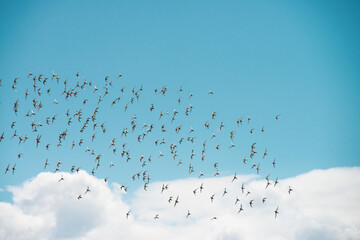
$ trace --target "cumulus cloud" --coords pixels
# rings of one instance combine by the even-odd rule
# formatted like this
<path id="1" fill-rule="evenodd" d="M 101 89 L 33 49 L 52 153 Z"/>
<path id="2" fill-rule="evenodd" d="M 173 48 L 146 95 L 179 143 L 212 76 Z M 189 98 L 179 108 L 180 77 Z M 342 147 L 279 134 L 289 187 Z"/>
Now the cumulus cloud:
<path id="1" fill-rule="evenodd" d="M 274 188 L 274 182 L 265 190 L 266 180 L 251 175 L 237 176 L 238 180 L 232 181 L 233 176 L 202 179 L 182 179 L 168 182 L 169 188 L 160 194 L 163 183 L 157 182 L 150 184 L 148 190 L 138 189 L 129 198 L 116 183 L 109 185 L 102 180 L 88 174 L 84 170 L 77 173 L 41 173 L 34 178 L 27 181 L 21 186 L 11 186 L 6 189 L 13 194 L 13 203 L 0 202 L 0 239 L 171 239 L 338 239 L 360 239 L 360 191 L 360 168 L 335 168 L 326 170 L 316 170 L 291 178 L 279 180 L 279 184 Z M 275 220 L 274 211 L 279 206 L 279 215 Z M 179 204 L 174 208 L 174 201 L 179 195 Z M 288 195 L 289 184 L 295 190 Z M 245 211 L 238 213 L 241 203 Z M 243 182 L 245 186 L 245 193 L 240 189 Z M 131 210 L 130 217 L 126 220 L 126 213 Z M 88 185 L 91 191 L 84 195 Z M 62 174 L 64 181 L 57 183 Z M 253 208 L 248 204 L 253 199 Z M 157 213 L 160 219 L 153 220 Z M 213 203 L 209 198 L 214 195 Z M 189 210 L 191 215 L 185 218 Z M 204 187 L 200 193 L 201 183 Z M 76 199 L 80 193 L 82 198 Z M 267 201 L 261 202 L 265 196 Z M 173 201 L 168 202 L 171 196 Z M 227 193 L 223 196 L 225 188 Z M 239 201 L 235 204 L 237 197 Z"/>

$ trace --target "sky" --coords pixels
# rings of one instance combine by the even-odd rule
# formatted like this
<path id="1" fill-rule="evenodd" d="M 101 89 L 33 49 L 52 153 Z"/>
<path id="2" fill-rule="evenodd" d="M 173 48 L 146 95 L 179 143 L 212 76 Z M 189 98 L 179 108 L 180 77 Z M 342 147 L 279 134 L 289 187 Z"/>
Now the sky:
<path id="1" fill-rule="evenodd" d="M 232 178 L 235 172 L 254 185 L 269 174 L 272 182 L 277 177 L 289 184 L 281 186 L 286 194 L 273 197 L 288 210 L 293 202 L 308 208 L 306 196 L 315 192 L 300 191 L 318 173 L 346 177 L 350 173 L 356 179 L 353 191 L 349 190 L 349 204 L 358 201 L 359 172 L 360 138 L 360 85 L 359 78 L 360 52 L 359 3 L 355 1 L 223 1 L 134 1 L 1 1 L 0 6 L 0 77 L 2 85 L 0 89 L 0 134 L 4 132 L 5 139 L 0 143 L 0 203 L 9 215 L 24 219 L 24 226 L 29 226 L 32 217 L 36 217 L 39 225 L 30 226 L 37 239 L 64 239 L 58 215 L 43 216 L 37 205 L 48 195 L 55 199 L 60 188 L 49 192 L 29 194 L 27 186 L 36 185 L 39 179 L 59 179 L 62 173 L 70 181 L 102 181 L 105 177 L 110 179 L 102 187 L 113 200 L 114 209 L 136 208 L 143 189 L 143 181 L 131 181 L 131 176 L 141 169 L 147 169 L 151 179 L 149 195 L 154 194 L 153 186 L 180 181 L 178 189 L 185 189 L 189 181 L 197 181 L 200 171 L 215 186 L 223 186 L 215 181 L 213 164 L 218 162 L 221 179 Z M 85 133 L 78 132 L 82 125 L 75 116 L 70 127 L 64 114 L 69 108 L 72 115 L 82 107 L 85 119 L 92 114 L 96 106 L 100 107 L 97 121 L 106 125 L 108 132 L 104 135 L 98 125 L 96 139 L 92 143 L 92 122 Z M 138 144 L 137 134 L 121 137 L 122 128 L 131 129 L 130 123 L 135 113 L 139 133 L 144 123 L 155 123 L 154 132 Z M 349 227 L 349 239 L 357 239 L 360 231 L 360 219 L 352 219 L 351 212 L 342 205 L 335 205 L 345 214 L 338 226 Z M 49 79 L 47 85 L 37 83 L 43 96 L 38 96 L 45 108 L 36 112 L 31 101 L 37 94 L 33 90 L 31 77 L 27 78 L 30 71 L 35 75 L 42 74 Z M 76 98 L 66 100 L 62 94 L 64 80 L 68 79 L 68 89 L 84 79 L 94 85 L 85 87 Z M 185 139 L 178 151 L 183 164 L 179 166 L 172 159 L 168 145 L 177 142 L 179 137 L 173 129 L 180 125 Z M 154 224 L 141 216 L 153 215 L 154 204 L 140 211 L 131 226 L 135 229 Z M 91 171 L 94 166 L 93 157 L 83 151 L 88 147 L 102 155 L 101 166 L 93 178 Z M 304 229 L 291 229 L 274 239 L 304 239 Z M 255 142 L 258 154 L 254 162 L 261 165 L 259 175 L 251 168 L 252 160 L 248 157 L 250 145 Z M 183 222 L 163 222 L 164 235 L 171 234 L 171 227 L 178 226 L 181 231 L 190 231 Z M 124 112 L 124 107 L 133 95 L 130 90 L 142 88 L 141 97 Z M 332 235 L 341 230 L 314 226 L 314 236 L 306 236 L 315 239 L 316 233 Z M 105 75 L 113 82 L 102 104 L 97 104 L 100 93 L 104 93 Z M 121 145 L 126 142 L 132 157 L 128 163 L 120 157 Z M 12 138 L 15 128 L 19 134 L 28 134 L 29 142 L 20 144 Z M 104 234 L 104 229 L 96 233 L 84 228 L 83 233 L 72 237 L 78 239 Z M 68 136 L 62 147 L 56 147 L 58 135 L 68 128 Z M 151 155 L 153 161 L 144 168 L 137 162 L 142 153 L 146 159 Z M 312 217 L 317 224 L 323 223 L 324 211 L 320 209 Z M 194 220 L 202 229 L 204 218 L 208 217 L 204 209 Z M 225 227 L 218 227 L 213 239 L 231 239 L 230 235 L 221 237 Z M 0 229 L 0 236 L 17 239 L 9 235 L 13 226 L 9 223 L 9 227 Z M 39 235 L 48 217 L 54 220 L 45 235 Z M 200 160 L 202 145 L 206 138 L 208 146 L 205 162 Z M 32 132 L 30 126 L 32 120 L 43 123 L 38 133 Z M 85 139 L 83 147 L 77 146 L 71 151 L 72 140 Z M 153 142 L 163 134 L 167 145 L 155 146 Z M 81 167 L 81 177 L 69 173 L 71 166 Z M 12 105 L 19 98 L 21 112 L 15 116 Z M 155 88 L 161 89 L 165 84 L 168 90 L 165 96 L 153 93 Z M 117 154 L 112 153 L 109 147 L 112 138 L 116 138 Z M 236 147 L 230 149 L 229 133 L 236 130 L 233 142 Z M 122 183 L 131 189 L 126 194 L 117 192 Z M 6 167 L 16 164 L 16 172 L 4 174 Z M 45 119 L 58 114 L 54 124 L 46 125 Z M 174 123 L 170 123 L 174 108 L 180 112 Z M 58 159 L 62 162 L 60 173 L 53 173 Z M 189 117 L 183 114 L 190 103 L 194 107 Z M 341 199 L 329 189 L 329 194 L 336 204 Z M 41 134 L 42 140 L 38 148 L 34 145 L 37 134 Z M 23 115 L 32 110 L 37 113 L 31 120 Z M 53 70 L 61 78 L 59 83 L 51 79 Z M 288 197 L 287 190 L 290 184 L 296 195 Z M 120 95 L 122 99 L 111 108 L 110 103 Z M 189 161 L 191 149 L 195 149 L 195 161 Z M 19 78 L 16 90 L 11 89 L 14 78 Z M 167 209 L 157 206 L 162 219 Z M 194 166 L 195 173 L 188 174 L 189 162 Z M 271 218 L 277 205 L 275 200 L 270 208 Z M 195 137 L 195 144 L 191 144 L 186 139 L 189 135 Z M 159 111 L 170 113 L 158 121 Z M 352 183 L 339 182 L 338 190 Z M 112 229 L 114 222 L 108 219 L 106 228 Z M 235 123 L 238 118 L 245 120 L 240 127 Z M 206 121 L 211 123 L 210 131 L 203 127 Z M 235 230 L 233 239 L 255 235 L 240 236 Z M 255 221 L 261 213 L 247 216 Z M 24 201 L 16 199 L 26 196 L 33 200 Z M 92 203 L 101 207 L 102 198 Z M 227 210 L 219 206 L 220 211 L 227 217 Z M 44 164 L 47 157 L 50 164 L 44 171 Z M 303 215 L 296 221 L 303 222 L 307 215 Z M 30 94 L 26 101 L 24 96 L 27 88 Z M 166 133 L 161 132 L 161 124 L 165 124 Z M 213 111 L 217 114 L 215 120 L 210 119 Z M 290 212 L 287 218 L 293 217 L 298 212 Z M 249 161 L 247 165 L 242 162 L 245 155 Z M 266 148 L 268 154 L 264 160 L 262 155 Z M 140 238 L 133 229 L 133 239 Z M 85 98 L 89 100 L 86 106 L 81 103 Z M 222 121 L 225 126 L 223 130 L 218 130 Z M 46 143 L 51 143 L 50 150 L 45 149 Z M 276 157 L 276 169 L 271 163 Z M 74 183 L 70 189 L 82 186 Z M 45 92 L 49 88 L 53 89 L 50 95 Z M 9 126 L 16 120 L 14 130 Z M 160 150 L 165 156 L 158 159 Z M 220 152 L 214 148 L 220 143 Z M 157 203 L 156 197 L 148 202 Z M 155 110 L 148 111 L 152 103 Z M 100 89 L 93 94 L 94 86 Z M 217 138 L 210 139 L 214 132 Z M 109 168 L 111 161 L 116 166 Z M 254 127 L 254 134 L 248 133 Z M 230 215 L 227 221 L 234 221 Z M 23 152 L 21 159 L 16 156 Z M 181 105 L 176 101 L 181 97 Z M 192 127 L 195 131 L 188 134 Z"/>

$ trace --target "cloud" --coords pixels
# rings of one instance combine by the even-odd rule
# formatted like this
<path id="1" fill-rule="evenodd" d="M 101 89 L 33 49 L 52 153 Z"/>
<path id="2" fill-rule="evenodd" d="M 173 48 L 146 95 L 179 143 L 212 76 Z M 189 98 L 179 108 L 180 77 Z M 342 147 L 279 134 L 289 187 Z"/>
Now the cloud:
<path id="1" fill-rule="evenodd" d="M 279 180 L 279 184 L 274 188 L 274 182 L 265 190 L 266 180 L 250 175 L 238 176 L 237 180 L 231 182 L 233 176 L 202 179 L 184 179 L 168 182 L 168 189 L 161 193 L 162 183 L 156 182 L 150 184 L 148 190 L 138 189 L 130 197 L 121 190 L 118 184 L 114 183 L 110 186 L 102 180 L 88 174 L 84 170 L 77 173 L 41 173 L 34 178 L 27 181 L 21 186 L 11 186 L 6 189 L 13 194 L 13 203 L 0 202 L 0 239 L 149 239 L 317 239 L 360 239 L 360 190 L 360 168 L 336 168 L 325 170 L 316 170 L 291 178 Z M 279 206 L 279 216 L 274 219 L 274 210 Z M 179 195 L 179 204 L 174 208 L 174 201 Z M 290 184 L 294 191 L 289 195 L 287 191 Z M 237 214 L 241 203 L 245 210 Z M 241 184 L 245 184 L 245 193 L 242 195 Z M 130 217 L 126 220 L 126 213 L 131 210 Z M 84 195 L 88 185 L 91 191 Z M 160 217 L 157 221 L 153 219 L 156 214 Z M 213 203 L 209 198 L 215 193 Z M 248 203 L 253 199 L 253 209 Z M 64 181 L 58 182 L 62 174 Z M 203 189 L 201 193 L 199 187 L 203 183 Z M 262 204 L 263 197 L 268 199 Z M 240 201 L 235 205 L 236 197 Z M 191 215 L 185 218 L 189 210 Z M 223 196 L 224 189 L 228 192 Z M 173 200 L 168 202 L 170 195 Z M 80 193 L 82 198 L 77 199 Z M 252 192 L 246 196 L 247 191 Z"/>

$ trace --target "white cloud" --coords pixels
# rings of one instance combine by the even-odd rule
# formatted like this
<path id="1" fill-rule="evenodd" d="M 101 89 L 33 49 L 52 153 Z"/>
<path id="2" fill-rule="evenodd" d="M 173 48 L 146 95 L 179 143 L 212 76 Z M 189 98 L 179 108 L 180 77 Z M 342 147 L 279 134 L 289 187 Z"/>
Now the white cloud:
<path id="1" fill-rule="evenodd" d="M 238 176 L 238 180 L 231 183 L 232 176 L 219 178 L 197 179 L 183 179 L 169 182 L 169 189 L 160 194 L 162 183 L 157 182 L 149 185 L 148 191 L 139 188 L 131 198 L 124 201 L 125 195 L 115 183 L 112 189 L 102 180 L 81 171 L 77 174 L 63 173 L 42 173 L 18 187 L 8 187 L 13 195 L 13 204 L 0 202 L 0 239 L 166 239 L 335 239 L 360 239 L 360 168 L 336 168 L 327 170 L 317 170 L 292 178 L 280 180 L 276 188 L 272 185 L 265 189 L 266 181 L 250 175 Z M 179 204 L 175 207 L 168 200 L 169 196 L 173 196 L 173 201 L 179 195 Z M 247 196 L 241 193 L 242 182 L 251 193 Z M 202 194 L 198 188 L 196 197 L 192 191 L 202 184 L 204 188 Z M 274 219 L 274 211 L 279 205 L 279 216 Z M 290 195 L 286 192 L 290 184 L 294 190 Z M 127 221 L 125 215 L 130 208 L 132 213 Z M 241 202 L 245 211 L 237 214 Z M 253 209 L 249 205 L 250 199 L 254 199 Z M 263 197 L 268 197 L 265 205 L 261 201 Z M 91 192 L 84 194 L 88 184 Z M 236 196 L 241 200 L 235 207 Z M 215 193 L 213 204 L 209 197 Z M 158 220 L 153 219 L 156 213 L 160 215 Z M 65 181 L 58 182 L 62 174 Z M 192 214 L 186 219 L 188 209 Z M 222 196 L 225 187 L 228 193 Z M 83 198 L 77 200 L 79 193 Z M 217 220 L 210 220 L 215 216 Z"/>

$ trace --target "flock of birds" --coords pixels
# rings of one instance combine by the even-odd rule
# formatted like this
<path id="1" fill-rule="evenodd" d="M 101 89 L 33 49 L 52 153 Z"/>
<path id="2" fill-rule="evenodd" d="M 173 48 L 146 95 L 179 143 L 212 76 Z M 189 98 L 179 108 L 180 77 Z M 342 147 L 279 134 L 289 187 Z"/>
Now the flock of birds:
<path id="1" fill-rule="evenodd" d="M 0 144 L 6 141 L 15 142 L 19 149 L 25 144 L 32 144 L 37 149 L 41 148 L 47 153 L 54 149 L 63 149 L 69 156 L 74 148 L 79 149 L 92 159 L 93 166 L 86 170 L 94 176 L 101 167 L 113 168 L 119 162 L 104 160 L 105 150 L 115 156 L 121 156 L 117 160 L 123 164 L 130 164 L 134 158 L 132 154 L 134 150 L 130 150 L 132 145 L 141 144 L 149 138 L 152 143 L 152 149 L 167 148 L 166 154 L 159 150 L 155 160 L 172 159 L 176 166 L 188 165 L 187 170 L 187 176 L 195 175 L 199 178 L 205 177 L 201 171 L 197 171 L 194 167 L 197 158 L 202 164 L 212 165 L 215 177 L 220 175 L 219 162 L 207 162 L 207 152 L 210 147 L 209 142 L 214 145 L 213 150 L 218 151 L 236 148 L 235 142 L 236 128 L 228 131 L 230 143 L 229 147 L 223 147 L 221 143 L 216 143 L 217 135 L 225 132 L 226 127 L 223 121 L 213 128 L 211 127 L 216 124 L 217 112 L 209 113 L 208 120 L 203 123 L 203 128 L 209 131 L 214 130 L 209 136 L 205 136 L 203 141 L 199 141 L 202 136 L 194 136 L 196 128 L 185 129 L 185 120 L 191 118 L 194 108 L 190 103 L 184 105 L 184 101 L 190 102 L 193 97 L 193 93 L 186 93 L 181 86 L 176 92 L 177 106 L 185 108 L 171 111 L 160 109 L 153 103 L 145 102 L 148 109 L 137 112 L 130 116 L 129 123 L 115 129 L 108 130 L 107 123 L 113 120 L 117 123 L 120 114 L 128 115 L 132 106 L 140 103 L 144 92 L 143 86 L 128 89 L 124 86 L 118 88 L 114 86 L 125 82 L 121 73 L 113 78 L 106 76 L 102 82 L 96 86 L 92 81 L 88 81 L 77 72 L 73 78 L 76 80 L 64 79 L 54 72 L 48 78 L 42 74 L 36 75 L 30 72 L 25 79 L 23 88 L 19 88 L 21 78 L 15 78 L 11 83 L 11 89 L 0 90 L 1 92 L 8 91 L 14 91 L 16 96 L 12 105 L 14 116 L 9 127 L 1 127 L 5 130 L 0 134 Z M 247 155 L 242 157 L 242 164 L 258 174 L 261 170 L 261 164 L 269 160 L 272 168 L 276 168 L 276 159 L 268 160 L 268 152 L 266 148 L 259 154 L 257 148 L 257 143 L 253 142 L 249 147 Z M 151 181 L 150 174 L 152 161 L 152 155 L 140 154 L 136 162 L 136 170 L 128 181 L 141 181 L 146 192 Z M 19 152 L 14 163 L 5 164 L 4 174 L 15 174 L 25 153 Z M 48 171 L 51 166 L 55 165 L 53 172 L 59 172 L 64 161 L 59 159 L 54 162 L 46 158 L 43 163 L 43 171 Z M 233 124 L 238 128 L 245 124 L 250 125 L 252 117 L 239 117 Z M 139 115 L 147 115 L 151 114 L 156 121 L 142 124 L 138 124 Z M 109 146 L 104 150 L 96 149 L 104 145 L 102 140 L 95 145 L 99 133 L 105 138 L 109 138 Z M 166 85 L 160 88 L 154 89 L 152 94 L 163 96 L 168 96 L 168 89 Z M 279 178 L 270 181 L 270 172 L 265 178 L 265 189 L 271 186 L 276 187 Z M 175 207 L 180 203 L 181 195 L 169 196 L 167 201 Z M 103 115 L 105 122 L 98 121 L 100 112 L 105 108 L 111 108 L 110 112 Z M 238 213 L 243 212 L 245 208 L 237 196 L 234 204 L 238 206 Z M 190 148 L 190 152 L 185 157 L 180 150 L 186 142 Z M 76 196 L 79 200 L 91 192 L 90 186 L 86 186 L 86 190 Z M 240 191 L 246 197 L 252 193 L 248 190 L 243 182 Z M 192 191 L 194 195 L 202 193 L 204 188 L 203 183 Z M 79 172 L 82 167 L 71 164 L 70 172 L 74 173 Z M 169 189 L 169 184 L 164 183 L 158 193 L 162 194 Z M 50 140 L 53 136 L 46 127 L 58 132 L 55 139 Z M 253 208 L 255 199 L 248 199 L 248 206 Z M 128 191 L 128 184 L 124 184 L 119 187 L 124 191 Z M 274 211 L 274 218 L 279 215 L 279 206 Z M 131 215 L 131 209 L 125 213 L 126 220 Z M 279 120 L 281 114 L 274 114 L 274 120 Z M 192 215 L 189 209 L 184 216 L 188 218 Z M 235 172 L 231 182 L 235 182 L 238 178 Z M 216 194 L 212 194 L 208 200 L 213 202 Z M 62 174 L 58 184 L 66 180 Z M 174 141 L 169 141 L 165 134 L 169 134 Z M 292 187 L 288 186 L 288 195 L 293 191 Z M 263 197 L 261 201 L 264 205 L 268 197 Z M 225 196 L 228 192 L 226 187 L 221 196 Z M 116 143 L 119 138 L 125 141 L 121 144 Z M 214 91 L 209 90 L 207 95 L 214 95 Z M 160 219 L 159 214 L 155 214 L 154 220 Z M 131 136 L 136 140 L 125 142 Z M 66 109 L 62 112 L 51 112 L 60 109 Z M 251 128 L 248 133 L 253 134 L 255 129 Z M 24 126 L 28 128 L 27 132 L 22 132 Z M 261 127 L 259 131 L 263 133 L 265 127 Z M 105 177 L 103 181 L 108 182 L 109 177 Z M 0 79 L 0 88 L 4 86 Z M 111 99 L 112 94 L 119 94 Z M 216 215 L 210 220 L 217 220 Z M 27 88 L 31 81 L 32 87 Z M 17 128 L 19 121 L 21 126 Z M 197 148 L 199 142 L 201 146 Z"/>

